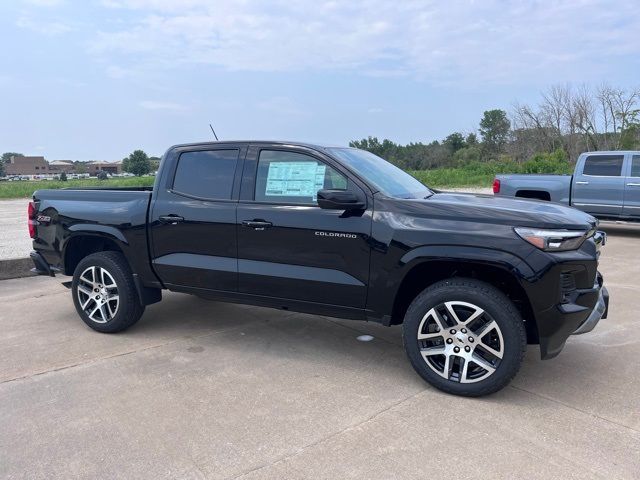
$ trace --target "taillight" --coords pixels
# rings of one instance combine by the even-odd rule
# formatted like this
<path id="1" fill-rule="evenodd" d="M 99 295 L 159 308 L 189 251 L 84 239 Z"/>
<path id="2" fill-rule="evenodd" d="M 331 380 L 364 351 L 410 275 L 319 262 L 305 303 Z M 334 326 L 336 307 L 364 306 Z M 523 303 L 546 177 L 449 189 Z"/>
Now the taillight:
<path id="1" fill-rule="evenodd" d="M 35 220 L 36 212 L 37 208 L 35 202 L 29 202 L 28 207 L 28 226 L 30 238 L 36 238 L 36 229 L 37 221 Z"/>
<path id="2" fill-rule="evenodd" d="M 501 183 L 499 179 L 495 178 L 493 184 L 493 193 L 496 194 L 500 192 Z"/>

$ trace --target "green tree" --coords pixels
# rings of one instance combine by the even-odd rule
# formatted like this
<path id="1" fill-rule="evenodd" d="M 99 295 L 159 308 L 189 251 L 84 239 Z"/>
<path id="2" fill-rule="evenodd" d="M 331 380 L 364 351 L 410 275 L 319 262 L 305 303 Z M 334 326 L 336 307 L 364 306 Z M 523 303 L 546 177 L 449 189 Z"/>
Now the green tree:
<path id="1" fill-rule="evenodd" d="M 443 141 L 443 145 L 447 147 L 451 152 L 453 154 L 459 150 L 467 146 L 464 138 L 462 134 L 458 132 L 454 132 L 446 137 Z"/>
<path id="2" fill-rule="evenodd" d="M 5 164 L 10 160 L 12 156 L 20 157 L 24 156 L 23 154 L 14 152 L 5 152 L 0 159 L 0 177 L 4 176 L 5 174 Z"/>
<path id="3" fill-rule="evenodd" d="M 494 156 L 502 153 L 507 142 L 511 125 L 506 112 L 498 108 L 493 110 L 485 111 L 481 121 L 479 130 L 482 137 L 484 147 L 489 155 Z"/>
<path id="4" fill-rule="evenodd" d="M 465 140 L 466 144 L 470 147 L 478 145 L 478 139 L 476 134 L 472 132 L 468 134 Z"/>
<path id="5" fill-rule="evenodd" d="M 63 171 L 60 175 L 60 179 L 61 181 L 65 181 L 66 183 L 67 179 L 67 175 L 66 172 Z"/>
<path id="6" fill-rule="evenodd" d="M 151 171 L 151 164 L 147 155 L 144 151 L 140 150 L 136 150 L 123 160 L 122 167 L 125 172 L 133 173 L 134 175 L 141 176 L 146 174 Z"/>

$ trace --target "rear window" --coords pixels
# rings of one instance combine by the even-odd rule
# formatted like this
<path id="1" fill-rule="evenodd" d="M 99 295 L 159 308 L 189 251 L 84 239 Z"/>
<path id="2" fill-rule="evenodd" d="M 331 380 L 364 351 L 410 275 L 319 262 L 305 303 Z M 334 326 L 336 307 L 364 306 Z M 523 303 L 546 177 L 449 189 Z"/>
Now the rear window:
<path id="1" fill-rule="evenodd" d="M 634 155 L 632 159 L 632 163 L 631 174 L 632 177 L 640 177 L 640 155 Z"/>
<path id="2" fill-rule="evenodd" d="M 624 156 L 622 155 L 593 155 L 587 157 L 585 163 L 583 171 L 583 175 L 600 176 L 621 176 Z"/>
<path id="3" fill-rule="evenodd" d="M 231 199 L 233 182 L 238 156 L 238 149 L 221 150 L 186 152 L 181 154 L 179 158 L 172 189 L 176 193 L 207 199 L 221 199 L 226 200 Z"/>

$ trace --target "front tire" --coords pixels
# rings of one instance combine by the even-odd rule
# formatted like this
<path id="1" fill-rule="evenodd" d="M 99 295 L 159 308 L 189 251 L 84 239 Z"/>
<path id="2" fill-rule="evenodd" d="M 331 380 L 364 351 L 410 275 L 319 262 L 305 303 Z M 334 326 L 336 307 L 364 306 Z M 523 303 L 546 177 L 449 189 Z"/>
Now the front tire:
<path id="1" fill-rule="evenodd" d="M 138 321 L 146 308 L 140 303 L 128 263 L 121 253 L 112 251 L 93 253 L 80 261 L 74 272 L 72 284 L 72 294 L 75 307 L 80 317 L 90 328 L 103 333 L 114 333 L 127 329 Z"/>
<path id="2" fill-rule="evenodd" d="M 451 394 L 474 397 L 493 393 L 505 387 L 517 373 L 523 360 L 526 349 L 526 333 L 522 317 L 511 301 L 500 291 L 487 283 L 472 279 L 452 278 L 432 285 L 419 294 L 408 308 L 403 325 L 403 339 L 406 352 L 413 367 L 421 377 L 436 388 Z"/>

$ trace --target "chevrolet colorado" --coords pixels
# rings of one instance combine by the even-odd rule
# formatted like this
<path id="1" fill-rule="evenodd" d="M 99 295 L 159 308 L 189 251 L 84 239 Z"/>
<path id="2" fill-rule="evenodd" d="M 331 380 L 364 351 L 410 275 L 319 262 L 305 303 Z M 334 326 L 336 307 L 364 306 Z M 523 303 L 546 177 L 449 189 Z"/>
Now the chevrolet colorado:
<path id="1" fill-rule="evenodd" d="M 499 175 L 494 179 L 493 190 L 495 195 L 551 201 L 570 205 L 603 220 L 620 220 L 634 222 L 640 222 L 640 151 L 600 151 L 583 153 L 577 159 L 574 175 L 533 175 L 521 174 Z"/>
<path id="2" fill-rule="evenodd" d="M 247 141 L 190 144 L 171 147 L 164 156 L 153 188 L 91 188 L 36 191 L 29 206 L 29 228 L 35 250 L 31 254 L 37 273 L 54 276 L 57 272 L 74 277 L 68 284 L 78 315 L 91 329 L 108 333 L 124 330 L 139 320 L 146 306 L 160 300 L 163 289 L 219 300 L 402 326 L 405 350 L 413 367 L 422 378 L 442 391 L 477 397 L 503 388 L 518 372 L 527 344 L 538 344 L 543 360 L 559 354 L 569 336 L 590 331 L 607 314 L 608 294 L 598 270 L 598 258 L 605 239 L 593 217 L 575 209 L 556 204 L 469 194 L 436 192 L 379 157 L 363 150 L 296 143 Z"/>

